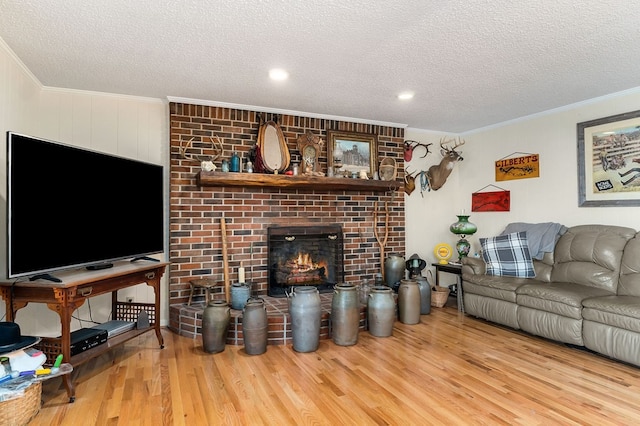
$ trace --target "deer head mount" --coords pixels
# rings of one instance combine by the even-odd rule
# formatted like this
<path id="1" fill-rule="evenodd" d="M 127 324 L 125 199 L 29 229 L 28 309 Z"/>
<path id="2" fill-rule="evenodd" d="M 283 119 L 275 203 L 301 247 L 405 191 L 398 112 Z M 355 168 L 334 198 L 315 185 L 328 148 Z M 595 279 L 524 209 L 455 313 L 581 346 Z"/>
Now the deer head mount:
<path id="1" fill-rule="evenodd" d="M 463 159 L 460 152 L 455 150 L 466 142 L 458 137 L 457 142 L 455 138 L 447 140 L 443 137 L 440 141 L 441 153 L 443 157 L 439 164 L 431 166 L 426 173 L 430 189 L 437 190 L 443 186 L 454 167 L 457 161 L 462 161 Z M 454 146 L 450 148 L 444 144 L 449 144 L 453 142 Z"/>

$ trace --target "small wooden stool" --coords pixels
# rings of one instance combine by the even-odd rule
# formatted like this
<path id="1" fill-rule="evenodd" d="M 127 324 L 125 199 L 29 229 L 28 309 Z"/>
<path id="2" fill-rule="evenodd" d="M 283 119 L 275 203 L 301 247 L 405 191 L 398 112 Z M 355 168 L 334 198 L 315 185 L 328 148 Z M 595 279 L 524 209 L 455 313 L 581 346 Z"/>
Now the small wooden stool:
<path id="1" fill-rule="evenodd" d="M 209 303 L 210 298 L 211 290 L 215 287 L 216 283 L 213 279 L 202 278 L 200 279 L 196 279 L 189 281 L 190 287 L 190 293 L 188 301 L 188 306 L 191 305 L 194 288 L 205 288 L 205 305 Z"/>

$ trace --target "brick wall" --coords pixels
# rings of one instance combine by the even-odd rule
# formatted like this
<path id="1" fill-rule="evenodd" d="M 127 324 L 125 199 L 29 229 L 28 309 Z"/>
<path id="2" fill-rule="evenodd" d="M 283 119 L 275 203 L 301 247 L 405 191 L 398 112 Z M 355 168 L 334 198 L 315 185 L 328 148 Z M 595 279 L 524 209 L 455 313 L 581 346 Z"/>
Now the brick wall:
<path id="1" fill-rule="evenodd" d="M 379 247 L 374 235 L 373 207 L 375 201 L 389 202 L 389 231 L 386 252 L 404 253 L 405 232 L 404 213 L 404 196 L 402 192 L 389 193 L 368 191 L 333 191 L 244 187 L 197 187 L 195 178 L 200 166 L 199 162 L 180 158 L 180 148 L 193 138 L 189 155 L 211 154 L 208 136 L 215 135 L 222 139 L 227 159 L 233 150 L 245 158 L 257 139 L 260 116 L 265 120 L 277 120 L 283 131 L 293 161 L 300 162 L 300 155 L 296 148 L 296 138 L 308 131 L 320 136 L 326 142 L 326 131 L 332 130 L 378 134 L 378 155 L 396 158 L 398 166 L 398 179 L 402 179 L 404 129 L 374 125 L 287 115 L 279 115 L 227 108 L 171 103 L 170 108 L 171 173 L 170 180 L 170 265 L 169 301 L 171 305 L 185 303 L 189 297 L 189 279 L 207 277 L 222 282 L 223 259 L 220 219 L 226 217 L 230 278 L 232 283 L 237 281 L 237 270 L 241 262 L 247 271 L 247 280 L 253 283 L 254 294 L 265 295 L 267 284 L 266 266 L 267 248 L 267 227 L 273 225 L 290 226 L 340 224 L 343 228 L 345 247 L 345 282 L 359 283 L 362 278 L 372 279 L 375 273 L 380 271 Z M 320 156 L 321 171 L 327 171 L 326 143 Z M 381 210 L 377 224 L 380 235 L 384 236 L 384 214 Z M 223 294 L 222 287 L 215 291 L 217 297 Z"/>

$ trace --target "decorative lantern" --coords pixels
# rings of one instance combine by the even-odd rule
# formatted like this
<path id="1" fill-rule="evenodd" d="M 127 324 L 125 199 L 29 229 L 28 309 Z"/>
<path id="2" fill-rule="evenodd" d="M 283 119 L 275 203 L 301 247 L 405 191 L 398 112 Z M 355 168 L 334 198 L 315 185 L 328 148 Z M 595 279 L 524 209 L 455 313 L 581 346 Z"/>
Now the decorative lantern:
<path id="1" fill-rule="evenodd" d="M 468 220 L 469 216 L 464 214 L 464 210 L 462 215 L 457 215 L 458 221 L 454 223 L 450 226 L 450 231 L 455 234 L 460 236 L 460 238 L 456 244 L 456 250 L 458 253 L 459 258 L 459 262 L 461 262 L 462 258 L 468 255 L 470 251 L 471 245 L 466 239 L 466 237 L 474 234 L 477 230 L 477 226 Z"/>
<path id="2" fill-rule="evenodd" d="M 406 268 L 409 272 L 409 277 L 410 279 L 421 276 L 421 272 L 426 266 L 426 261 L 420 258 L 417 254 L 413 254 L 405 263 Z"/>

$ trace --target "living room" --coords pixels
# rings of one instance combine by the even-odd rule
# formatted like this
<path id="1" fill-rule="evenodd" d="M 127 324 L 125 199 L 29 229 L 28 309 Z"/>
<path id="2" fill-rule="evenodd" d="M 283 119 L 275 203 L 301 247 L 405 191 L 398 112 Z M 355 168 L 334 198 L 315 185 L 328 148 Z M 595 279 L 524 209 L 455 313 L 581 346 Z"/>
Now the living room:
<path id="1" fill-rule="evenodd" d="M 434 262 L 433 247 L 442 242 L 454 245 L 458 238 L 448 230 L 461 210 L 469 211 L 471 221 L 477 225 L 479 231 L 468 238 L 472 245 L 472 254 L 479 251 L 479 238 L 498 235 L 509 222 L 558 222 L 568 226 L 593 223 L 625 226 L 638 229 L 637 206 L 578 207 L 577 123 L 639 110 L 640 89 L 631 87 L 506 121 L 458 132 L 447 132 L 411 127 L 404 128 L 404 139 L 432 143 L 432 152 L 424 159 L 418 149 L 408 167 L 423 170 L 441 160 L 438 145 L 442 137 L 459 137 L 465 140 L 463 151 L 464 161 L 458 162 L 443 188 L 436 191 L 421 191 L 420 184 L 409 197 L 398 190 L 394 200 L 404 205 L 404 255 L 417 254 L 429 263 Z M 45 85 L 35 76 L 6 42 L 0 38 L 0 130 L 21 132 L 168 166 L 170 162 L 170 113 L 168 100 Z M 536 178 L 495 182 L 494 162 L 513 153 L 535 153 L 540 157 L 540 176 Z M 56 336 L 59 317 L 45 306 L 31 304 L 21 310 L 18 319 L 24 334 Z M 471 196 L 490 184 L 511 192 L 510 210 L 501 212 L 471 212 Z M 93 306 L 81 306 L 76 313 L 79 318 L 109 318 L 110 302 L 97 300 Z M 169 323 L 169 276 L 162 281 L 160 323 L 165 328 Z M 138 300 L 153 300 L 152 290 L 144 286 L 138 286 L 122 294 Z M 44 159 L 34 159 L 34 171 L 45 173 L 50 164 Z M 634 376 L 630 394 L 638 387 L 637 369 L 615 366 Z M 3 181 L 6 174 L 5 153 L 3 149 L 1 158 Z M 594 355 L 580 353 L 577 357 L 592 356 L 600 366 L 604 361 Z M 0 259 L 6 260 L 5 245 L 0 243 Z M 169 218 L 169 191 L 167 187 L 166 217 Z M 511 339 L 501 330 L 495 332 L 505 339 Z M 440 315 L 446 321 L 457 314 Z M 412 334 L 411 328 L 404 327 L 403 333 Z M 479 333 L 490 333 L 489 329 L 480 329 Z M 559 358 L 572 356 L 561 352 Z M 108 369 L 104 363 L 99 368 Z M 0 313 L 5 314 L 3 304 Z"/>

